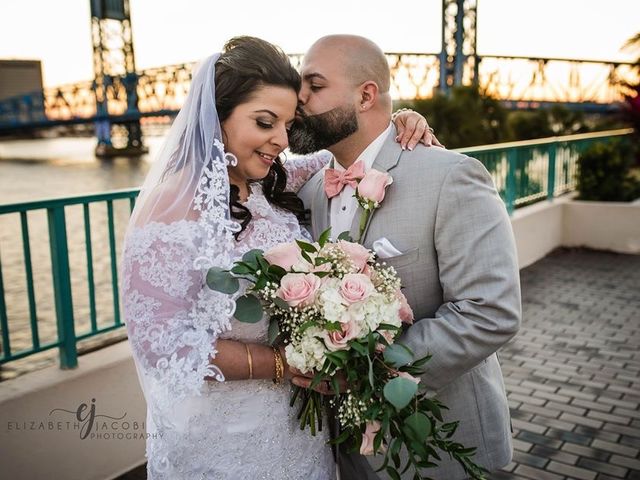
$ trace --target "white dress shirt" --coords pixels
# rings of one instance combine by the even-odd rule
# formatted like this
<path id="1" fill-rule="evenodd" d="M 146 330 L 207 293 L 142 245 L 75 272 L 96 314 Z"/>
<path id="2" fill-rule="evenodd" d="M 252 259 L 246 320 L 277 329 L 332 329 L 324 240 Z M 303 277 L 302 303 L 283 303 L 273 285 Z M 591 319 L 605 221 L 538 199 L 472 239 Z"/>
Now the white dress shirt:
<path id="1" fill-rule="evenodd" d="M 358 204 L 354 195 L 355 189 L 346 184 L 340 194 L 329 200 L 331 232 L 332 238 L 337 238 L 339 234 L 345 231 L 349 231 L 353 220 L 358 208 Z M 392 127 L 391 123 L 376 139 L 372 141 L 355 161 L 360 161 L 364 164 L 365 172 L 371 168 L 376 158 L 382 147 L 384 142 Z M 338 171 L 343 171 L 346 169 L 334 160 L 334 168 Z"/>

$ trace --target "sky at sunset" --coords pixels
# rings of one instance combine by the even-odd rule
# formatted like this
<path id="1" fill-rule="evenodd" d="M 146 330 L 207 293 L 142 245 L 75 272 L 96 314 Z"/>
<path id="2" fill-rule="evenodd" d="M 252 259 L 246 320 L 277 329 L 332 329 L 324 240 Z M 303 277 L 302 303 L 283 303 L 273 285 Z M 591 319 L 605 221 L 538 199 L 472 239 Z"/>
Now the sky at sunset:
<path id="1" fill-rule="evenodd" d="M 239 34 L 255 35 L 276 43 L 289 53 L 302 53 L 318 37 L 332 33 L 352 33 L 366 36 L 377 42 L 385 51 L 436 52 L 440 50 L 441 24 L 441 0 L 368 1 L 326 0 L 312 3 L 295 0 L 260 1 L 166 0 L 130 0 L 137 69 L 198 60 L 220 49 L 226 39 Z M 478 0 L 478 54 L 507 55 L 631 61 L 637 54 L 619 51 L 622 44 L 640 29 L 640 0 Z M 45 86 L 53 86 L 92 78 L 89 0 L 3 0 L 0 4 L 0 59 L 42 59 Z"/>

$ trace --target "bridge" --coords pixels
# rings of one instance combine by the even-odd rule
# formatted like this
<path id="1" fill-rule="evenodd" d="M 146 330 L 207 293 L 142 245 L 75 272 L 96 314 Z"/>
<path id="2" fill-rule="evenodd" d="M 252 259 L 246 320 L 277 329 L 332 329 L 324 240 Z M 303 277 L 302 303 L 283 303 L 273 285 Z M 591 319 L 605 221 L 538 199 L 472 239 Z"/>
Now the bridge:
<path id="1" fill-rule="evenodd" d="M 95 79 L 51 88 L 0 101 L 0 136 L 67 125 L 93 124 L 98 141 L 97 154 L 104 156 L 129 153 L 136 154 L 144 151 L 140 121 L 149 117 L 164 122 L 177 114 L 187 94 L 195 65 L 191 63 L 159 67 L 140 71 L 136 70 L 128 0 L 91 0 L 92 29 Z M 537 58 L 510 56 L 481 56 L 477 54 L 477 0 L 442 0 L 442 47 L 439 53 L 387 52 L 392 75 L 392 96 L 396 99 L 430 98 L 438 91 L 447 93 L 457 85 L 476 85 L 485 93 L 500 100 L 508 109 L 535 109 L 560 104 L 572 109 L 593 113 L 609 113 L 615 111 L 624 98 L 624 83 L 636 83 L 638 79 L 631 62 L 598 61 L 560 58 Z M 290 54 L 291 62 L 299 67 L 303 54 Z"/>

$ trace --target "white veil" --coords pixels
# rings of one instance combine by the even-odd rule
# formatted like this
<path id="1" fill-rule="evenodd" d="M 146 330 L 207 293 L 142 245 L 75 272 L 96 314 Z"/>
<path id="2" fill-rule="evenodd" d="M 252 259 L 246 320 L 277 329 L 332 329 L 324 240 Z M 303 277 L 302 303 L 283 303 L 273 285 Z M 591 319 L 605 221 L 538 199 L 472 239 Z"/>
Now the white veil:
<path id="1" fill-rule="evenodd" d="M 228 165 L 235 162 L 233 155 L 225 153 L 215 99 L 215 66 L 219 53 L 203 61 L 196 70 L 187 99 L 172 126 L 164 146 L 145 180 L 126 233 L 121 268 L 121 291 L 123 311 L 136 364 L 149 409 L 166 412 L 186 396 L 200 394 L 207 377 L 223 381 L 222 372 L 210 362 L 216 355 L 215 342 L 220 333 L 230 329 L 230 321 L 235 305 L 233 297 L 210 290 L 205 284 L 206 273 L 211 266 L 230 267 L 235 240 L 233 235 L 241 226 L 230 218 Z M 153 417 L 157 422 L 168 417 L 161 414 Z"/>

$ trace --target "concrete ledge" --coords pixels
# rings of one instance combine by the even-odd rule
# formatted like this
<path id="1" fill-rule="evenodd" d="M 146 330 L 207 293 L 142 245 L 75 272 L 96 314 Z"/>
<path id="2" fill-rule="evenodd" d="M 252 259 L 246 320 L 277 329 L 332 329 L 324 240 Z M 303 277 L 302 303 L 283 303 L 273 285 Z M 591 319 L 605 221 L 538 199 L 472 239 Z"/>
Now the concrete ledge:
<path id="1" fill-rule="evenodd" d="M 634 203 L 570 201 L 564 205 L 563 242 L 565 246 L 582 246 L 600 250 L 608 250 L 620 253 L 640 254 L 640 203 Z"/>
<path id="2" fill-rule="evenodd" d="M 57 478 L 73 480 L 114 478 L 144 462 L 146 409 L 128 343 L 122 343 L 82 356 L 78 369 L 61 370 L 57 367 L 50 367 L 0 384 L 0 450 L 2 454 L 2 472 L 4 478 L 32 480 Z"/>
<path id="3" fill-rule="evenodd" d="M 562 245 L 563 241 L 563 224 L 564 206 L 571 198 L 562 198 L 552 202 L 541 202 L 516 210 L 511 217 L 511 221 L 517 248 L 519 267 L 523 268 L 534 263 L 545 256 L 550 252 Z"/>
<path id="4" fill-rule="evenodd" d="M 519 267 L 523 268 L 532 264 L 544 257 L 553 250 L 560 247 L 584 247 L 599 250 L 605 250 L 628 254 L 640 254 L 640 203 L 596 202 L 574 200 L 574 196 L 565 196 L 550 202 L 541 202 L 515 211 L 511 219 L 518 252 Z"/>

